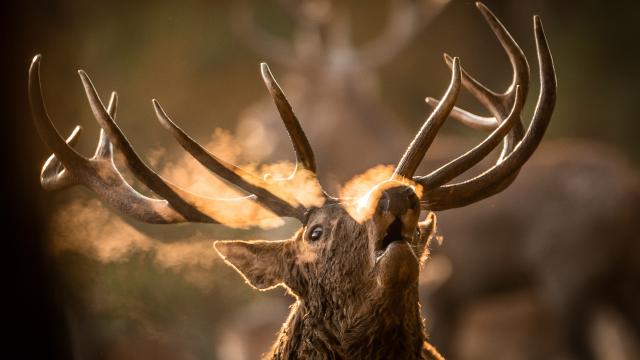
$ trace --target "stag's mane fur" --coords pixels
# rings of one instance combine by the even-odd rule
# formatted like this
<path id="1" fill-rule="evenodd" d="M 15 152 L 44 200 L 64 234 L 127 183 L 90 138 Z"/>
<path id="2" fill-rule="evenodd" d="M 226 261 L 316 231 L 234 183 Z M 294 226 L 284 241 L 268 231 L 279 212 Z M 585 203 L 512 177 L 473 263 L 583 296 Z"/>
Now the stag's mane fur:
<path id="1" fill-rule="evenodd" d="M 329 221 L 331 230 L 330 240 L 317 257 L 323 261 L 298 262 L 294 283 L 303 285 L 304 291 L 297 290 L 296 301 L 270 353 L 264 358 L 279 359 L 441 359 L 440 355 L 427 343 L 424 324 L 421 316 L 417 282 L 405 288 L 379 288 L 370 273 L 361 271 L 371 267 L 364 263 L 370 261 L 366 247 L 370 246 L 367 241 L 352 241 L 356 239 L 368 239 L 366 227 L 358 223 L 346 214 L 345 210 L 338 206 L 324 208 L 314 215 L 320 221 Z M 303 232 L 298 232 L 296 241 L 302 241 Z"/>

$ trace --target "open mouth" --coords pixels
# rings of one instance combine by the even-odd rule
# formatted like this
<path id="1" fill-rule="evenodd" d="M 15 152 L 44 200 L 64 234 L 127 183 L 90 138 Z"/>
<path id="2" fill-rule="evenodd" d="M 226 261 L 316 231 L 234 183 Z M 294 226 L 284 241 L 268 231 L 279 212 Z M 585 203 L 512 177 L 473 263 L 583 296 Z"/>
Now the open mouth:
<path id="1" fill-rule="evenodd" d="M 375 246 L 375 250 L 376 262 L 383 256 L 387 249 L 392 243 L 397 242 L 404 242 L 408 243 L 408 239 L 403 235 L 403 224 L 400 218 L 396 218 L 389 226 L 386 231 L 385 236 L 380 239 Z"/>

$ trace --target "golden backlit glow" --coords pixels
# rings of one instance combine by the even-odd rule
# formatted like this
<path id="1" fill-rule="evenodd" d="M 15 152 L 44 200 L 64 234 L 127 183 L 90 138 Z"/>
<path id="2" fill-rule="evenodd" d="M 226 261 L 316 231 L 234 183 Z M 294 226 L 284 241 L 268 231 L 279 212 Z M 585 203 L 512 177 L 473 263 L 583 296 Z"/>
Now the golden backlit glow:
<path id="1" fill-rule="evenodd" d="M 380 192 L 391 187 L 399 185 L 407 185 L 413 188 L 419 198 L 422 196 L 422 187 L 418 184 L 409 179 L 395 175 L 394 172 L 395 167 L 391 165 L 378 165 L 368 170 L 361 174 L 355 176 L 344 185 L 340 190 L 340 198 L 344 199 L 343 205 L 350 215 L 358 222 L 362 222 L 370 218 L 376 208 L 371 202 L 376 200 Z"/>
<path id="2" fill-rule="evenodd" d="M 211 246 L 212 241 L 202 234 L 187 236 L 177 243 L 165 243 L 147 235 L 126 222 L 97 199 L 77 198 L 60 207 L 52 218 L 50 229 L 54 241 L 52 247 L 56 253 L 72 251 L 103 263 L 125 262 L 134 255 L 149 254 L 157 266 L 183 274 L 187 280 L 206 287 L 206 282 L 197 275 L 197 269 L 210 269 L 218 259 Z M 305 169 L 297 168 L 295 163 L 285 161 L 268 164 L 248 163 L 233 133 L 217 128 L 205 146 L 211 153 L 228 162 L 236 164 L 254 176 L 252 183 L 266 188 L 274 194 L 295 206 L 300 204 L 306 207 L 322 206 L 325 200 L 322 190 L 314 174 Z M 149 163 L 164 177 L 180 187 L 199 195 L 220 199 L 238 199 L 249 195 L 212 174 L 185 152 L 177 161 L 162 162 L 167 155 L 163 149 L 153 149 L 147 157 Z M 239 200 L 227 200 L 214 207 L 208 202 L 206 212 L 225 225 L 240 229 L 251 227 L 269 229 L 282 226 L 284 221 L 255 202 Z M 403 182 L 407 183 L 406 179 L 392 179 L 394 167 L 390 165 L 378 165 L 352 178 L 339 191 L 339 196 L 345 200 L 343 204 L 355 217 L 361 219 L 369 214 L 362 209 L 374 188 L 380 188 L 379 184 Z"/>

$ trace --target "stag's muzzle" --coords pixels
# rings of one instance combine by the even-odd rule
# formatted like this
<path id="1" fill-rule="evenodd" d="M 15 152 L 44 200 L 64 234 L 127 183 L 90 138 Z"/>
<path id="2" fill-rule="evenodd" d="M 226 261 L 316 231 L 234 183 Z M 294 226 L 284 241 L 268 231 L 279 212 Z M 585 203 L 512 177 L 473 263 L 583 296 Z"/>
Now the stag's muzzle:
<path id="1" fill-rule="evenodd" d="M 369 194 L 368 205 L 372 211 L 370 218 L 371 223 L 370 242 L 372 249 L 372 256 L 380 284 L 389 287 L 403 286 L 417 279 L 419 269 L 418 259 L 411 246 L 416 237 L 416 232 L 420 211 L 420 204 L 419 199 L 413 187 L 394 181 L 387 181 L 376 186 Z"/>
<path id="2" fill-rule="evenodd" d="M 389 188 L 382 190 L 377 203 L 377 211 L 383 213 L 387 213 L 398 218 L 402 217 L 410 212 L 419 213 L 419 200 L 413 188 L 405 185 L 396 185 Z"/>

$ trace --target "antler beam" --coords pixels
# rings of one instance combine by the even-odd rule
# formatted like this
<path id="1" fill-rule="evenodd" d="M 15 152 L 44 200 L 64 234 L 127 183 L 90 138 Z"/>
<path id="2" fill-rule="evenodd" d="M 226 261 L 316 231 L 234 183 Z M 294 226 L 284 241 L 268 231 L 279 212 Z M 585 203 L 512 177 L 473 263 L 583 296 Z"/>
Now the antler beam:
<path id="1" fill-rule="evenodd" d="M 545 132 L 555 105 L 556 93 L 556 81 L 554 65 L 539 16 L 534 16 L 534 33 L 536 42 L 541 88 L 535 112 L 526 134 L 524 134 L 520 116 L 529 87 L 529 67 L 523 52 L 508 32 L 495 16 L 482 3 L 475 3 L 509 57 L 513 70 L 513 81 L 504 93 L 498 94 L 487 88 L 471 76 L 459 66 L 458 60 L 445 54 L 445 60 L 454 72 L 460 71 L 463 85 L 494 117 L 482 117 L 461 109 L 454 107 L 444 116 L 451 115 L 464 123 L 474 127 L 494 130 L 485 140 L 473 149 L 426 176 L 416 176 L 412 179 L 424 187 L 423 197 L 421 201 L 423 209 L 442 210 L 464 206 L 481 200 L 505 189 L 515 178 L 520 169 L 533 153 L 539 144 Z M 435 135 L 422 130 L 428 127 L 433 115 L 427 121 L 410 146 L 396 168 L 396 173 L 408 177 L 412 176 Z M 464 182 L 444 185 L 476 164 L 489 154 L 506 134 L 503 150 L 496 164 L 480 175 Z M 442 102 L 428 97 L 427 103 L 435 106 L 434 115 L 450 100 L 446 95 Z M 411 160 L 411 166 L 406 166 L 408 154 L 416 154 Z"/>
<path id="2" fill-rule="evenodd" d="M 215 209 L 249 206 L 256 202 L 278 216 L 291 217 L 303 220 L 306 209 L 300 204 L 292 204 L 269 191 L 262 180 L 231 164 L 224 162 L 208 152 L 187 135 L 171 121 L 157 101 L 152 101 L 158 118 L 165 128 L 169 129 L 183 147 L 207 168 L 239 188 L 248 192 L 250 196 L 228 199 L 222 199 L 200 196 L 183 189 L 163 178 L 147 166 L 136 153 L 126 137 L 114 121 L 118 96 L 113 92 L 108 111 L 104 107 L 94 86 L 86 73 L 80 69 L 79 74 L 92 110 L 96 119 L 102 128 L 99 143 L 94 157 L 88 159 L 76 152 L 72 146 L 77 141 L 80 130 L 78 126 L 66 142 L 58 133 L 48 115 L 43 97 L 40 79 L 40 69 L 41 55 L 33 58 L 29 73 L 29 99 L 36 127 L 45 144 L 54 151 L 43 167 L 40 181 L 46 190 L 57 190 L 80 184 L 86 186 L 114 208 L 143 222 L 158 223 L 198 222 L 219 223 Z M 308 141 L 289 104 L 265 64 L 262 64 L 262 73 L 292 139 L 299 164 L 310 172 L 315 172 L 315 160 Z M 162 199 L 155 199 L 142 195 L 125 181 L 113 161 L 113 148 L 121 154 L 127 167 L 137 179 Z"/>

